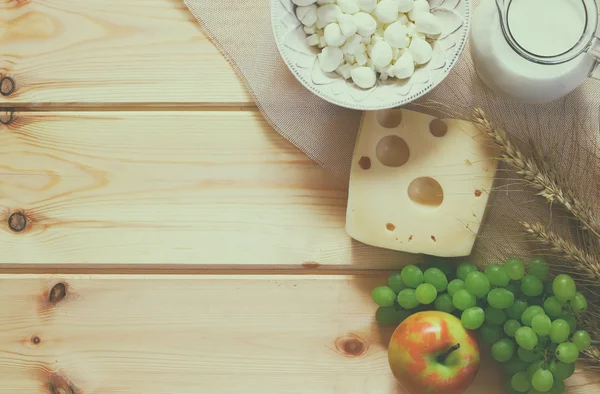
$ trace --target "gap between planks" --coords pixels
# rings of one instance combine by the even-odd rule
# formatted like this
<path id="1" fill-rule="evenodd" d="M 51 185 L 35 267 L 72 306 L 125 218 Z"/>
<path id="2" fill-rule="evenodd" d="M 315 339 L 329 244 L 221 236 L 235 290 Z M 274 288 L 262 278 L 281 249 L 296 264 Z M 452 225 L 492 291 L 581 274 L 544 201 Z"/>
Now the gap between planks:
<path id="1" fill-rule="evenodd" d="M 155 111 L 165 112 L 182 111 L 191 112 L 196 111 L 200 112 L 221 111 L 249 111 L 256 112 L 260 109 L 253 103 L 244 103 L 238 102 L 213 104 L 211 103 L 149 103 L 39 103 L 33 103 L 13 105 L 4 105 L 0 104 L 0 112 L 6 111 L 25 112 L 82 112 L 86 111 L 91 112 L 144 112 Z"/>
<path id="2" fill-rule="evenodd" d="M 172 276 L 176 278 L 190 275 L 197 276 L 237 276 L 241 275 L 250 276 L 272 276 L 276 275 L 295 276 L 376 276 L 386 275 L 395 270 L 389 269 L 350 268 L 347 266 L 321 266 L 315 263 L 296 266 L 282 266 L 278 267 L 268 266 L 258 266 L 250 268 L 246 266 L 200 266 L 192 267 L 184 265 L 124 265 L 113 264 L 104 266 L 92 265 L 78 265 L 74 266 L 55 264 L 48 265 L 28 264 L 12 265 L 0 264 L 0 276 L 27 275 L 97 275 L 134 276 L 138 275 L 160 277 Z"/>

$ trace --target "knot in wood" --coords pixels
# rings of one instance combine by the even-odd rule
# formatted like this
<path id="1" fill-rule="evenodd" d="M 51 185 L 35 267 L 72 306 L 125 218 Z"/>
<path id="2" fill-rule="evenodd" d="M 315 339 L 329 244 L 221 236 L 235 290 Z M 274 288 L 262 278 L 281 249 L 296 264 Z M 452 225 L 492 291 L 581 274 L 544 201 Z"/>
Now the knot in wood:
<path id="1" fill-rule="evenodd" d="M 354 334 L 348 334 L 348 335 L 341 337 L 336 340 L 336 350 L 341 354 L 348 358 L 358 357 L 366 353 L 368 346 L 367 341 Z"/>
<path id="2" fill-rule="evenodd" d="M 318 262 L 308 261 L 309 262 L 304 262 L 302 265 L 303 268 L 310 269 L 316 269 L 320 267 L 320 265 Z"/>
<path id="3" fill-rule="evenodd" d="M 49 296 L 49 302 L 55 304 L 62 300 L 66 295 L 67 293 L 67 288 L 65 284 L 63 283 L 57 283 L 51 290 Z"/>
<path id="4" fill-rule="evenodd" d="M 33 336 L 31 340 L 34 345 L 39 345 L 41 343 L 41 339 L 36 335 L 37 336 Z"/>
<path id="5" fill-rule="evenodd" d="M 16 88 L 16 84 L 15 80 L 11 77 L 6 76 L 1 79 L 0 80 L 0 94 L 4 96 L 8 96 L 12 94 L 15 90 Z"/>
<path id="6" fill-rule="evenodd" d="M 8 219 L 8 225 L 11 231 L 12 231 L 17 233 L 22 232 L 27 228 L 28 221 L 26 216 L 21 212 L 16 212 L 12 214 L 11 214 Z"/>
<path id="7" fill-rule="evenodd" d="M 50 378 L 48 382 L 48 388 L 51 394 L 76 394 L 75 388 L 63 377 L 59 375 L 54 374 Z"/>
<path id="8" fill-rule="evenodd" d="M 5 109 L 0 109 L 0 124 L 8 125 L 13 121 L 14 117 L 14 110 L 11 108 L 3 108 Z"/>

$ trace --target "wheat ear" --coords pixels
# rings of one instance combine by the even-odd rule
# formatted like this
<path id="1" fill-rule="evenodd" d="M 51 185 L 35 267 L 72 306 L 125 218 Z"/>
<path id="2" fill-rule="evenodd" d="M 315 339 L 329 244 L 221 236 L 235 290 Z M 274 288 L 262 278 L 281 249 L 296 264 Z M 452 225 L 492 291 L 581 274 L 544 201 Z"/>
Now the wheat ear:
<path id="1" fill-rule="evenodd" d="M 566 259 L 574 263 L 573 267 L 583 275 L 600 285 L 600 263 L 597 259 L 581 250 L 573 243 L 566 240 L 560 236 L 549 230 L 545 226 L 540 223 L 534 223 L 520 222 L 527 234 L 533 237 L 536 241 L 561 257 Z"/>
<path id="2" fill-rule="evenodd" d="M 591 347 L 591 348 L 581 351 L 584 356 L 584 360 L 588 362 L 585 367 L 587 369 L 596 371 L 600 371 L 600 350 L 595 347 Z"/>
<path id="3" fill-rule="evenodd" d="M 561 205 L 582 223 L 582 227 L 594 233 L 596 237 L 600 240 L 600 227 L 592 209 L 576 197 L 574 191 L 563 184 L 555 168 L 541 158 L 535 160 L 523 154 L 510 140 L 504 130 L 495 127 L 487 118 L 483 110 L 478 108 L 473 112 L 474 123 L 480 126 L 481 130 L 498 145 L 502 153 L 502 160 L 506 163 L 531 186 L 538 191 L 537 195 L 543 196 L 550 204 L 557 203 Z"/>

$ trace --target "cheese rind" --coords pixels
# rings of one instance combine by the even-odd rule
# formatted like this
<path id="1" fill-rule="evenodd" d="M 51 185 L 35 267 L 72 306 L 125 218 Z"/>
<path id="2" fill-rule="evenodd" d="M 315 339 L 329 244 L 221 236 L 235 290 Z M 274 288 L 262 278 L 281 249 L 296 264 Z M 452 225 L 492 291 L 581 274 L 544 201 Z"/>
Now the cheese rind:
<path id="1" fill-rule="evenodd" d="M 440 119 L 414 111 L 403 110 L 367 111 L 363 116 L 352 163 L 346 223 L 346 231 L 353 238 L 363 243 L 388 249 L 446 257 L 466 256 L 470 254 L 485 214 L 497 169 L 499 152 L 493 143 L 488 139 L 470 122 L 454 119 Z M 399 156 L 394 160 L 394 154 Z"/>

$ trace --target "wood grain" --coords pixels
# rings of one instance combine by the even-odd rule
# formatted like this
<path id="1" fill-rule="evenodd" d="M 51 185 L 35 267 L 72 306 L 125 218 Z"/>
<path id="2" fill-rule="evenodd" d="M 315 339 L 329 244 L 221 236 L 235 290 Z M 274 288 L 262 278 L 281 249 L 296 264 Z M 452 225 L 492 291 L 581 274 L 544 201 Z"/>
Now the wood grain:
<path id="1" fill-rule="evenodd" d="M 258 112 L 203 112 L 33 113 L 16 113 L 14 121 L 7 126 L 0 125 L 0 187 L 0 244 L 3 264 L 144 264 L 269 266 L 383 268 L 421 260 L 419 256 L 407 255 L 366 246 L 352 241 L 344 232 L 347 186 L 330 175 L 271 129 Z M 24 223 L 13 215 L 26 217 L 26 228 L 21 233 L 10 229 L 9 223 Z"/>
<path id="2" fill-rule="evenodd" d="M 372 275 L 296 276 L 292 275 L 250 276 L 113 276 L 109 275 L 75 276 L 1 275 L 0 280 L 0 393 L 25 392 L 29 394 L 48 393 L 50 385 L 84 394 L 138 393 L 285 394 L 403 394 L 389 371 L 386 352 L 391 330 L 378 327 L 373 318 L 375 307 L 370 299 L 369 290 L 386 280 L 384 276 Z M 494 361 L 486 357 L 476 381 L 465 394 L 502 394 L 502 378 Z M 570 393 L 587 394 L 597 393 L 598 376 L 579 372 L 568 381 Z"/>
<path id="3" fill-rule="evenodd" d="M 132 104 L 162 103 L 163 107 L 170 106 L 191 106 L 223 104 L 250 105 L 252 101 L 231 67 L 209 40 L 202 33 L 198 24 L 181 0 L 91 0 L 81 1 L 59 0 L 0 0 L 0 76 L 9 75 L 17 81 L 17 90 L 8 97 L 0 96 L 0 104 L 25 105 L 29 106 L 103 104 L 117 103 Z"/>
<path id="4" fill-rule="evenodd" d="M 369 289 L 386 278 L 375 276 L 337 276 L 315 277 L 277 276 L 181 276 L 149 277 L 109 276 L 75 277 L 3 276 L 0 282 L 0 393 L 26 392 L 30 394 L 47 393 L 50 380 L 54 378 L 55 385 L 75 388 L 77 393 L 179 393 L 244 394 L 248 393 L 307 394 L 401 393 L 389 370 L 386 350 L 391 330 L 382 330 L 373 321 L 374 305 L 369 297 Z M 484 387 L 489 394 L 500 394 L 498 373 L 493 363 L 487 362 L 476 383 L 468 393 L 475 394 Z M 51 302 L 49 293 L 58 284 L 65 284 L 64 297 Z"/>

